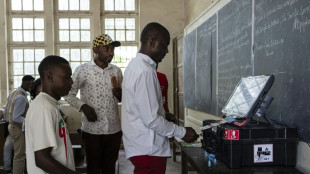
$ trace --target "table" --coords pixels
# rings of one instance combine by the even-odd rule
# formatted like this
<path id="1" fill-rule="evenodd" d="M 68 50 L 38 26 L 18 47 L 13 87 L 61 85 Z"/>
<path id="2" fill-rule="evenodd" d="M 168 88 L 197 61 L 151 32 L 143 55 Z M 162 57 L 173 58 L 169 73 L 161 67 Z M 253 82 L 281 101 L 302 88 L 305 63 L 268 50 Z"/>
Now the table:
<path id="1" fill-rule="evenodd" d="M 216 165 L 212 164 L 212 166 L 208 168 L 208 163 L 209 159 L 205 156 L 205 152 L 202 148 L 198 147 L 182 147 L 181 145 L 182 167 L 182 174 L 187 174 L 188 172 L 188 168 L 187 163 L 189 163 L 192 167 L 196 171 L 201 174 L 227 174 L 225 173 L 234 174 L 302 174 L 297 169 L 293 167 L 277 166 L 256 166 L 244 167 L 237 169 L 230 169 L 226 167 L 226 165 L 219 161 Z"/>
<path id="2" fill-rule="evenodd" d="M 82 147 L 83 144 L 82 139 L 81 133 L 79 133 L 75 132 L 77 133 L 69 133 L 70 138 L 73 150 L 74 157 L 75 161 L 76 169 L 77 172 L 85 173 L 87 172 L 86 167 L 87 167 L 84 163 L 84 158 L 85 153 Z"/>
<path id="3" fill-rule="evenodd" d="M 5 134 L 7 134 L 7 130 L 6 129 L 8 128 L 6 128 L 8 124 L 9 123 L 4 122 L 0 122 L 0 165 L 3 166 L 3 153 L 5 140 L 6 136 Z"/>

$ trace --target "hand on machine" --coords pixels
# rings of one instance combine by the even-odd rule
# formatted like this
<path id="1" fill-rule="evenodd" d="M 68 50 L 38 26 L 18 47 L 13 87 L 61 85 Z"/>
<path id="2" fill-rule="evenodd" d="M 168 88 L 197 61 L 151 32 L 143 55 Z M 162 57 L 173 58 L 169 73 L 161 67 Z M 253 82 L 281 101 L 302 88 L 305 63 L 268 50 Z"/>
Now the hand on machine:
<path id="1" fill-rule="evenodd" d="M 186 133 L 184 137 L 183 136 L 182 140 L 188 143 L 192 143 L 196 141 L 197 140 L 199 136 L 195 131 L 193 128 L 189 127 L 185 127 L 186 131 Z"/>

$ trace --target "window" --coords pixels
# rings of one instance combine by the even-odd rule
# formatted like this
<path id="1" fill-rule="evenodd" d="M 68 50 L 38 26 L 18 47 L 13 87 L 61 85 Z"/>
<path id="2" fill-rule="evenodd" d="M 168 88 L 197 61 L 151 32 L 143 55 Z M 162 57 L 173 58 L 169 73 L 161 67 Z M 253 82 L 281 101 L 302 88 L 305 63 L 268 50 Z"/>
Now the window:
<path id="1" fill-rule="evenodd" d="M 106 34 L 110 35 L 113 38 L 111 39 L 115 39 L 119 41 L 135 41 L 135 18 L 106 18 L 105 21 L 105 28 Z"/>
<path id="2" fill-rule="evenodd" d="M 112 63 L 120 67 L 123 71 L 131 59 L 135 56 L 138 46 L 138 35 L 137 37 L 139 16 L 137 8 L 139 0 L 101 0 L 99 5 L 90 0 L 8 0 L 7 19 L 8 47 L 9 63 L 9 86 L 10 90 L 15 89 L 21 85 L 21 80 L 24 75 L 32 75 L 36 78 L 39 78 L 38 67 L 41 60 L 48 55 L 59 55 L 67 59 L 70 63 L 73 72 L 81 64 L 91 61 L 93 57 L 92 48 L 92 41 L 95 36 L 105 33 L 111 36 L 113 40 L 119 40 L 122 46 L 115 48 L 115 57 Z M 95 10 L 100 9 L 100 14 Z M 96 26 L 101 26 L 101 28 L 96 28 Z M 101 24 L 97 25 L 98 21 Z"/>
<path id="3" fill-rule="evenodd" d="M 115 55 L 112 63 L 116 65 L 121 69 L 123 73 L 124 71 L 131 59 L 135 57 L 137 52 L 137 46 L 122 46 L 115 48 Z"/>
<path id="4" fill-rule="evenodd" d="M 70 48 L 66 49 L 60 49 L 60 56 L 66 58 L 70 63 L 71 69 L 72 67 L 72 72 L 74 72 L 77 66 L 78 66 L 83 63 L 85 63 L 91 61 L 91 49 L 83 49 L 75 48 L 69 49 Z"/>
<path id="5" fill-rule="evenodd" d="M 11 0 L 11 10 L 14 11 L 41 11 L 45 10 L 43 8 L 44 4 L 43 6 L 43 0 Z"/>
<path id="6" fill-rule="evenodd" d="M 59 0 L 58 3 L 58 10 L 63 11 L 78 11 L 78 10 L 82 11 L 86 11 L 90 10 L 90 4 L 89 0 Z"/>
<path id="7" fill-rule="evenodd" d="M 91 36 L 92 38 L 91 31 L 91 20 L 92 20 L 90 12 L 90 2 L 92 1 L 86 0 L 59 0 L 58 9 L 59 12 L 58 17 L 59 35 L 58 49 L 59 55 L 67 59 L 70 63 L 71 68 L 73 73 L 76 68 L 83 63 L 91 61 Z M 63 11 L 67 11 L 64 13 L 59 13 Z M 81 13 L 77 15 L 77 11 Z"/>
<path id="8" fill-rule="evenodd" d="M 40 77 L 37 69 L 40 62 L 44 57 L 46 52 L 45 48 L 38 45 L 45 42 L 45 20 L 44 15 L 41 14 L 44 9 L 44 0 L 11 0 L 9 13 L 10 11 L 9 25 L 8 25 L 10 36 L 9 52 L 11 63 L 9 67 L 10 73 L 10 87 L 15 89 L 21 85 L 21 80 L 24 75 L 31 75 L 35 77 Z"/>
<path id="9" fill-rule="evenodd" d="M 112 39 L 122 42 L 120 47 L 115 48 L 115 56 L 113 60 L 112 59 L 112 64 L 114 64 L 121 68 L 123 72 L 131 59 L 135 57 L 138 47 L 139 41 L 137 34 L 138 30 L 138 21 L 137 2 L 136 0 L 104 0 L 104 14 L 102 17 L 102 22 L 104 25 L 103 32 L 109 35 Z"/>
<path id="10" fill-rule="evenodd" d="M 43 42 L 44 40 L 44 18 L 12 18 L 12 41 L 15 42 Z"/>
<path id="11" fill-rule="evenodd" d="M 45 50 L 43 49 L 38 49 L 24 48 L 26 49 L 18 48 L 14 48 L 13 50 L 12 48 L 13 56 L 13 74 L 14 84 L 14 88 L 16 88 L 21 85 L 20 84 L 22 77 L 27 74 L 32 75 L 36 78 L 39 77 L 38 68 L 40 61 L 44 58 L 45 54 Z"/>
<path id="12" fill-rule="evenodd" d="M 135 0 L 104 0 L 104 4 L 105 6 L 104 10 L 107 11 L 135 11 Z"/>
<path id="13" fill-rule="evenodd" d="M 60 18 L 59 21 L 59 41 L 64 42 L 89 42 L 90 40 L 90 18 Z"/>

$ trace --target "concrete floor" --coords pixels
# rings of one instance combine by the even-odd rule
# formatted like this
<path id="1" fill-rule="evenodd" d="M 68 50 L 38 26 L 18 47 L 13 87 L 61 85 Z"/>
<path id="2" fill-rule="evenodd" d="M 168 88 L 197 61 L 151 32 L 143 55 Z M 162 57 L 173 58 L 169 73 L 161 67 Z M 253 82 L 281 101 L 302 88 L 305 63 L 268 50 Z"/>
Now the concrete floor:
<path id="1" fill-rule="evenodd" d="M 134 168 L 131 162 L 125 158 L 125 152 L 124 150 L 120 150 L 119 154 L 118 167 L 118 173 L 116 174 L 132 174 Z M 167 162 L 166 173 L 167 174 L 181 174 L 181 157 L 179 156 L 176 157 L 176 163 L 175 161 L 174 163 L 172 158 L 168 158 Z M 190 174 L 197 174 L 197 172 L 191 171 L 187 173 Z"/>
<path id="2" fill-rule="evenodd" d="M 119 154 L 119 158 L 116 165 L 116 174 L 133 174 L 133 170 L 134 168 L 131 162 L 125 158 L 125 152 L 124 150 L 120 150 Z M 174 163 L 172 158 L 168 158 L 167 162 L 166 173 L 167 174 L 181 174 L 181 156 L 177 156 L 176 159 L 176 163 L 175 161 Z M 0 166 L 0 174 L 5 174 L 4 169 L 3 171 L 3 166 Z M 197 172 L 191 171 L 187 173 L 190 174 L 197 174 Z"/>

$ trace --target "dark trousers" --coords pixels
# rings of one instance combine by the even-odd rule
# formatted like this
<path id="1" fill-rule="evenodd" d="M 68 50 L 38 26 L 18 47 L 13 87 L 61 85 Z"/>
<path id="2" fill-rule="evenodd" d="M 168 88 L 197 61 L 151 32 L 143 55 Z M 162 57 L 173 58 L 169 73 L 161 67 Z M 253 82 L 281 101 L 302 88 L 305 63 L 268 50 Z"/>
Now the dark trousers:
<path id="1" fill-rule="evenodd" d="M 91 134 L 84 132 L 82 132 L 82 137 L 85 150 L 86 154 L 87 166 L 87 173 L 90 174 L 115 174 L 115 164 L 118 157 L 118 152 L 119 154 L 122 133 L 121 131 L 114 134 L 100 135 Z"/>

